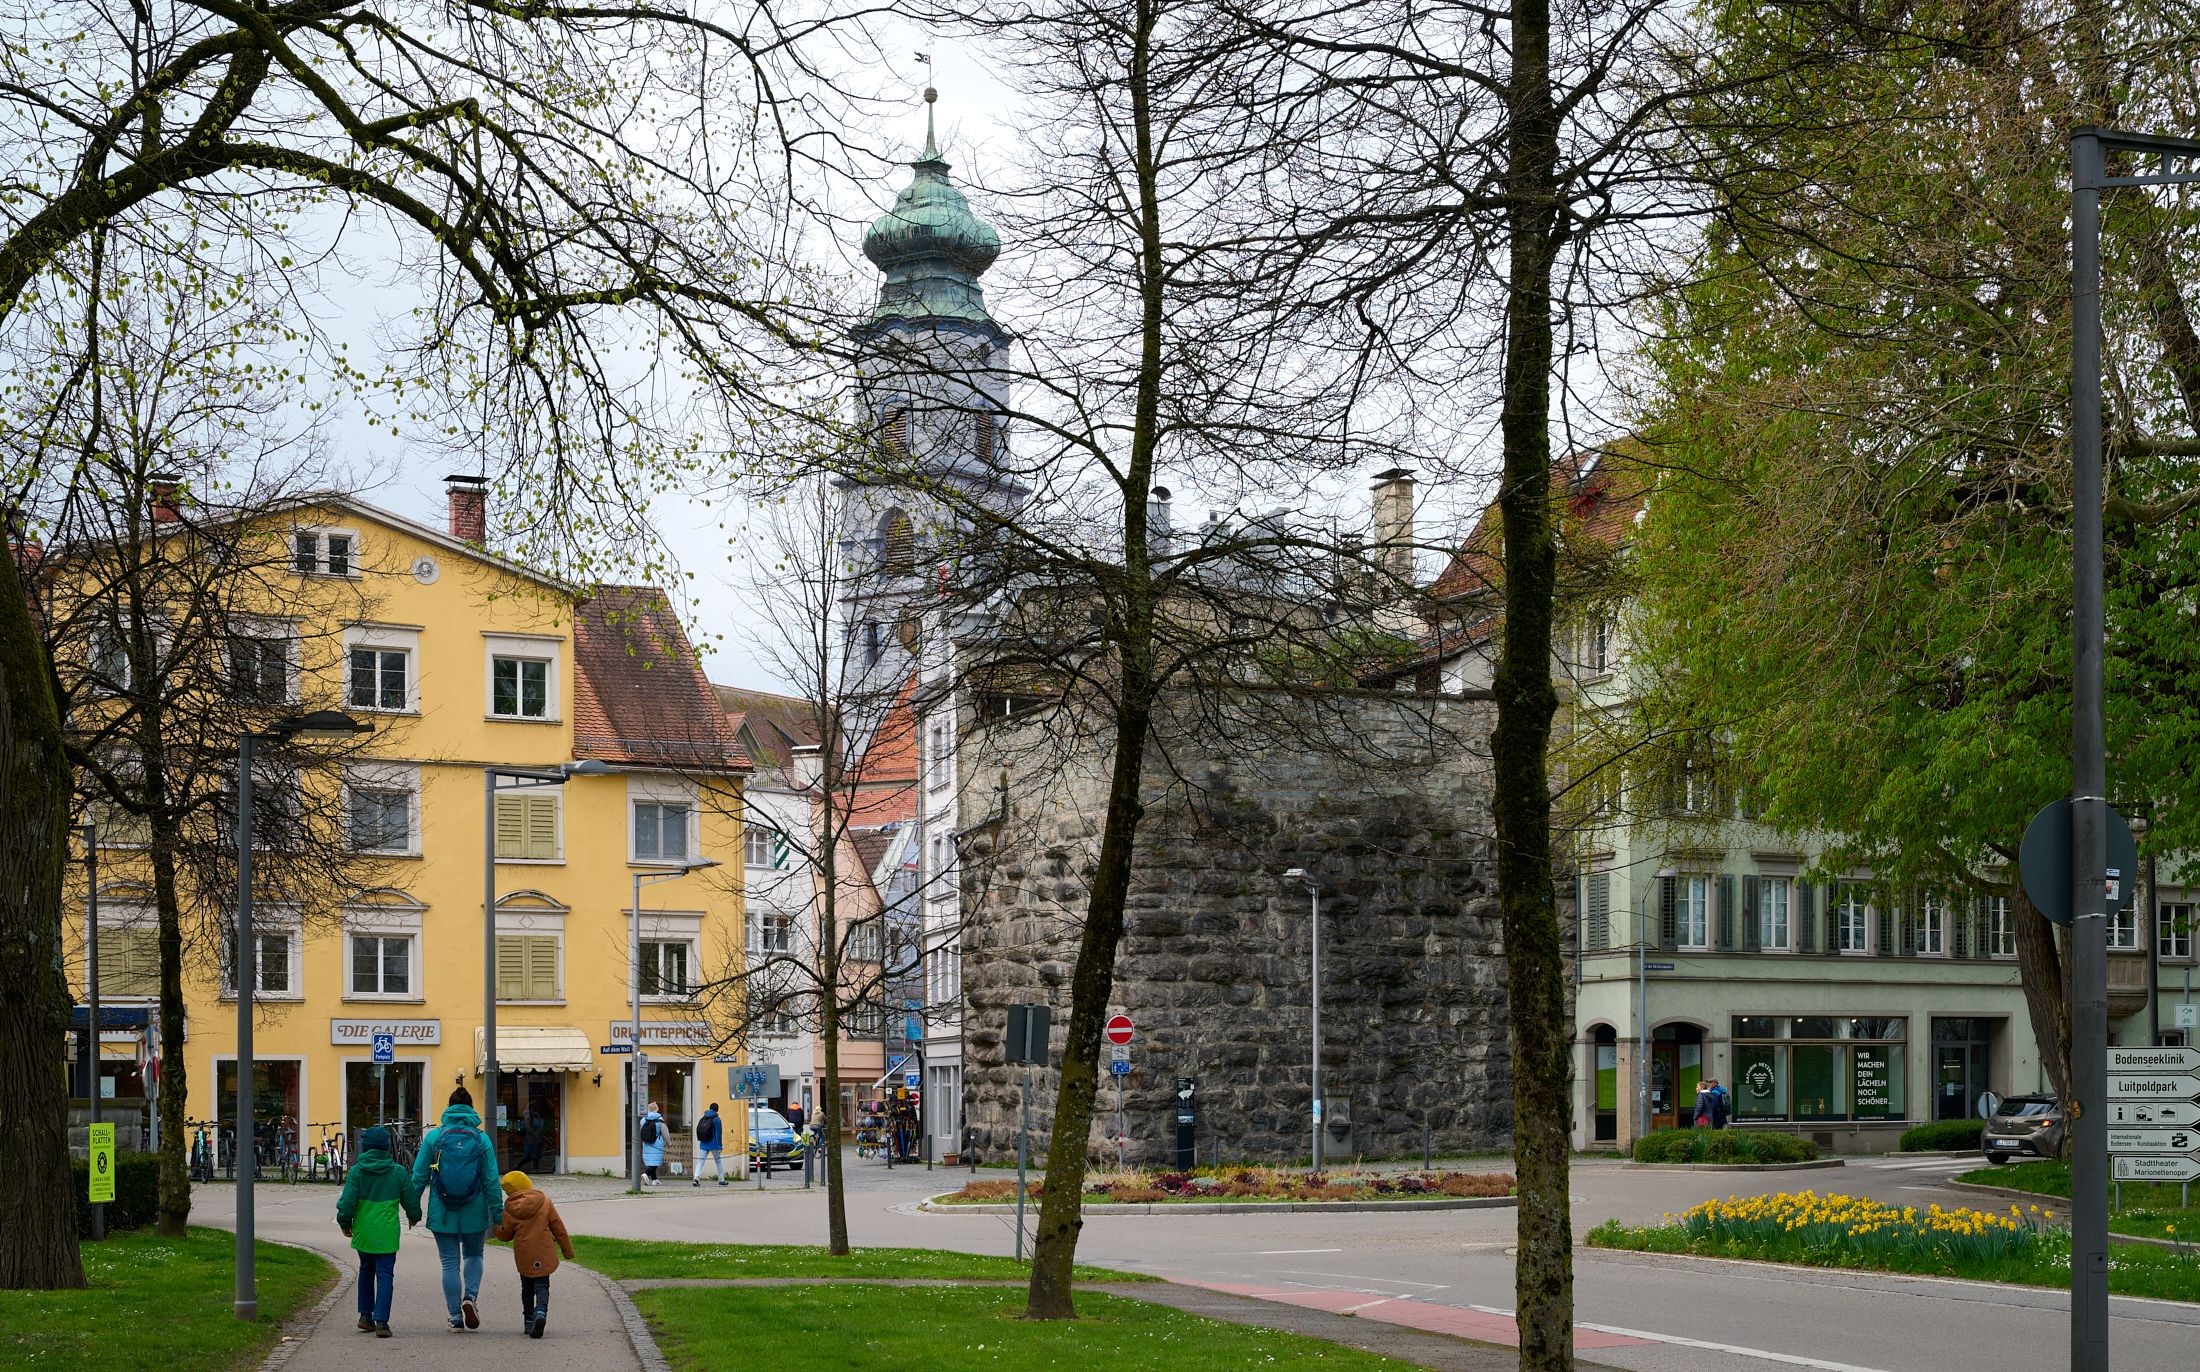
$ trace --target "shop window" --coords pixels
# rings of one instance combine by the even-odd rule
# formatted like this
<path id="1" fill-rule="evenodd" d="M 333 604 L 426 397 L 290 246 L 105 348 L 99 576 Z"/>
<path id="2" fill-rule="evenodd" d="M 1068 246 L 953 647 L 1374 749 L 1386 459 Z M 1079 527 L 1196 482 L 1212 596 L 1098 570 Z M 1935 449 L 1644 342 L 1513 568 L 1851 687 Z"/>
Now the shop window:
<path id="1" fill-rule="evenodd" d="M 1738 1119 L 1813 1121 L 1854 1121 L 1907 1118 L 1906 1020 L 1900 1017 L 1799 1017 L 1745 1016 L 1732 1019 L 1735 1113 Z"/>

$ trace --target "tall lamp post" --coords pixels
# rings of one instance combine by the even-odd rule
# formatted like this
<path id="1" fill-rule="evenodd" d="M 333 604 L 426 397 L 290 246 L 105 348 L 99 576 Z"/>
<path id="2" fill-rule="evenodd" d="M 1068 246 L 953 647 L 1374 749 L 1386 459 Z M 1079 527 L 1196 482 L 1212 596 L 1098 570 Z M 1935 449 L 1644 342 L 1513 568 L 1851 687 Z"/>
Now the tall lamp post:
<path id="1" fill-rule="evenodd" d="M 236 1195 L 234 1316 L 241 1320 L 257 1320 L 254 1238 L 255 1153 L 253 1149 L 254 1077 L 253 1009 L 257 970 L 252 922 L 253 876 L 253 767 L 259 743 L 280 744 L 296 739 L 336 743 L 370 731 L 372 726 L 338 710 L 319 710 L 275 720 L 266 730 L 238 735 L 236 846 L 236 922 L 232 969 L 237 1005 L 236 1062 L 237 1081 L 236 1118 L 239 1161 Z"/>
<path id="2" fill-rule="evenodd" d="M 499 1066 L 496 1021 L 496 799 L 500 790 L 512 791 L 562 785 L 575 775 L 608 775 L 614 768 L 598 759 L 564 762 L 550 768 L 484 766 L 484 799 L 483 1052 L 481 1113 L 492 1140 L 496 1139 Z M 510 781 L 510 786 L 500 786 L 500 781 Z"/>
<path id="3" fill-rule="evenodd" d="M 2072 441 L 2073 653 L 2071 1073 L 2073 1091 L 2071 1366 L 2074 1372 L 2105 1372 L 2108 1365 L 2106 962 L 2108 815 L 2103 697 L 2104 597 L 2101 411 L 2099 209 L 2104 189 L 2200 183 L 2200 141 L 2080 127 L 2071 134 L 2073 266 Z M 2158 169 L 2150 174 L 2110 174 L 2108 159 L 2116 153 L 2126 162 L 2150 158 Z"/>
<path id="4" fill-rule="evenodd" d="M 1285 879 L 1296 879 L 1306 887 L 1310 901 L 1311 961 L 1311 1032 L 1312 1138 L 1311 1161 L 1313 1170 L 1320 1171 L 1323 1164 L 1323 1136 L 1321 995 L 1322 983 L 1320 941 L 1320 888 L 1315 879 L 1303 868 L 1291 868 L 1284 873 Z"/>
<path id="5" fill-rule="evenodd" d="M 643 1074 L 642 1032 L 641 895 L 643 886 L 677 878 L 695 871 L 718 867 L 720 863 L 714 859 L 702 859 L 684 864 L 640 869 L 634 871 L 630 944 L 631 1046 L 633 1050 L 629 1073 L 632 1094 L 629 1101 L 630 1165 L 630 1192 L 637 1194 L 642 1190 L 641 1137 L 641 1110 L 646 1084 Z"/>

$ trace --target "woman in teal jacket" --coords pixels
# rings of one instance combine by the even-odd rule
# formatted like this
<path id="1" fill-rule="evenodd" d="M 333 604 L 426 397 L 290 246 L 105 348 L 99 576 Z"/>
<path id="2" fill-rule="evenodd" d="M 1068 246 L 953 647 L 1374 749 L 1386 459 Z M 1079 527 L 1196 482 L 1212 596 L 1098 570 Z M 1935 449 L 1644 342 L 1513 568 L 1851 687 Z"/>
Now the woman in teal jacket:
<path id="1" fill-rule="evenodd" d="M 410 1224 L 418 1224 L 421 1218 L 417 1190 L 389 1152 L 390 1139 L 387 1129 L 375 1125 L 360 1132 L 360 1154 L 348 1171 L 336 1208 L 336 1221 L 360 1256 L 360 1277 L 358 1287 L 358 1327 L 384 1338 L 392 1337 L 388 1321 L 392 1304 L 395 1259 L 401 1232 L 397 1217 L 401 1208 Z"/>
<path id="2" fill-rule="evenodd" d="M 416 1155 L 412 1177 L 414 1192 L 427 1191 L 427 1226 L 438 1244 L 446 1302 L 451 1328 L 479 1328 L 477 1300 L 482 1273 L 485 1233 L 502 1219 L 503 1204 L 495 1146 L 473 1108 L 471 1094 L 462 1085 L 453 1090 L 438 1127 L 427 1132 Z"/>

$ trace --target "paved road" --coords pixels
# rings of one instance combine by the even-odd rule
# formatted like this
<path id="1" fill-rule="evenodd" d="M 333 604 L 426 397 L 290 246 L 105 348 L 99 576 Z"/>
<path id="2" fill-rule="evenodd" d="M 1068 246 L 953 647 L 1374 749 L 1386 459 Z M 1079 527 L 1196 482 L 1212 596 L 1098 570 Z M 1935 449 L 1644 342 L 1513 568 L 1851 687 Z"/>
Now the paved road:
<path id="1" fill-rule="evenodd" d="M 1577 1251 L 1578 1318 L 1585 1327 L 1619 1338 L 1597 1340 L 1596 1361 L 1644 1372 L 1757 1372 L 1810 1367 L 1827 1372 L 1926 1372 L 2023 1353 L 2025 1364 L 2059 1365 L 2068 1338 L 2063 1294 L 1927 1279 L 1784 1269 Z M 1409 1214 L 1091 1215 L 1079 1251 L 1085 1260 L 1189 1280 L 1290 1292 L 1335 1308 L 1377 1300 L 1427 1303 L 1486 1313 L 1510 1313 L 1514 1216 L 1508 1209 Z M 825 1235 L 824 1196 L 780 1175 L 765 1189 L 672 1186 L 636 1199 L 616 1194 L 617 1182 L 561 1177 L 545 1183 L 575 1231 L 620 1236 L 746 1242 L 820 1242 Z M 1608 1216 L 1649 1221 L 1707 1198 L 1809 1187 L 1910 1205 L 1977 1203 L 1940 1185 L 1971 1161 L 1865 1159 L 1839 1169 L 1796 1173 L 1673 1174 L 1587 1161 L 1575 1169 L 1574 1216 L 1579 1231 Z M 914 1208 L 923 1195 L 957 1186 L 966 1174 L 850 1160 L 849 1223 L 857 1244 L 910 1245 L 1007 1254 L 1014 1249 L 1012 1221 L 1004 1216 L 930 1216 Z M 2119 1368 L 2166 1369 L 2189 1365 L 2200 1344 L 2200 1308 L 2120 1298 L 2112 1303 L 2112 1350 Z M 196 1216 L 220 1224 L 228 1210 L 226 1188 L 216 1188 Z M 268 1237 L 288 1237 L 279 1199 L 261 1224 Z"/>

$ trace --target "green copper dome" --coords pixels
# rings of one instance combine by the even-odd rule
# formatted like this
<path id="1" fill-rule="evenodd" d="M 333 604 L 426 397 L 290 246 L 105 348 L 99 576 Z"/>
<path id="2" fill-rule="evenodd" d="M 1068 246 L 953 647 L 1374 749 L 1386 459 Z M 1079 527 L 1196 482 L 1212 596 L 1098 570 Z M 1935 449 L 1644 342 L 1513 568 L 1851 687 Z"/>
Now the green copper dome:
<path id="1" fill-rule="evenodd" d="M 927 142 L 919 159 L 913 163 L 914 175 L 890 211 L 869 225 L 862 242 L 863 253 L 885 276 L 872 321 L 943 319 L 993 326 L 978 278 L 998 258 L 1000 235 L 972 212 L 964 195 L 948 180 L 949 167 L 936 146 L 928 107 Z M 936 96 L 927 90 L 928 103 Z"/>

